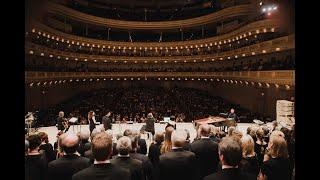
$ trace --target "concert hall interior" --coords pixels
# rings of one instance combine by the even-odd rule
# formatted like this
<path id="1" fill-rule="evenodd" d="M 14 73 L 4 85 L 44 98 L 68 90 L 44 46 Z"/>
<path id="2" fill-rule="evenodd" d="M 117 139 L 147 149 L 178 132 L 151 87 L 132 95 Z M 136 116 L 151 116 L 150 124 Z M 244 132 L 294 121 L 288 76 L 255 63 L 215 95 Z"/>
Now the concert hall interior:
<path id="1" fill-rule="evenodd" d="M 25 180 L 92 179 L 170 180 L 261 179 L 295 179 L 295 5 L 295 1 L 285 0 L 125 0 L 118 1 L 104 0 L 25 0 L 25 158 Z"/>

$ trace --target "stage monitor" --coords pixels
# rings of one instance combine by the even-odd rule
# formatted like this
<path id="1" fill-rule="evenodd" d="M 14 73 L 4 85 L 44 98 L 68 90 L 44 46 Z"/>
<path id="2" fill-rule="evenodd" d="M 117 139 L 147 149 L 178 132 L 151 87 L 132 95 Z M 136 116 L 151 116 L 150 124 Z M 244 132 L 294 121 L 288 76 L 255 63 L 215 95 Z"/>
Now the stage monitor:
<path id="1" fill-rule="evenodd" d="M 165 123 L 169 123 L 170 121 L 170 117 L 164 117 L 163 119 Z"/>

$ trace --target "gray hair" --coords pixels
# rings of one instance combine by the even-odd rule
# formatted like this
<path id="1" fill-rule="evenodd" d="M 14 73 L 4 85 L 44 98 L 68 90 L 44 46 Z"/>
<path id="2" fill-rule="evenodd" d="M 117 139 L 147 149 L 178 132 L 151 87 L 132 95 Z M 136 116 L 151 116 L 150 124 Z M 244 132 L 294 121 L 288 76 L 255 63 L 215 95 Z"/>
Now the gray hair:
<path id="1" fill-rule="evenodd" d="M 187 138 L 187 134 L 185 130 L 175 130 L 174 132 L 173 130 L 171 137 L 172 145 L 176 147 L 182 147 L 185 143 Z"/>
<path id="2" fill-rule="evenodd" d="M 88 140 L 90 136 L 90 133 L 87 131 L 81 131 L 80 134 L 80 139 L 83 140 Z"/>
<path id="3" fill-rule="evenodd" d="M 129 137 L 125 136 L 121 137 L 117 142 L 116 149 L 118 150 L 119 154 L 124 155 L 130 154 L 128 153 L 132 150 L 132 146 L 131 139 Z"/>
<path id="4" fill-rule="evenodd" d="M 59 112 L 59 117 L 64 117 L 64 112 L 62 111 Z"/>

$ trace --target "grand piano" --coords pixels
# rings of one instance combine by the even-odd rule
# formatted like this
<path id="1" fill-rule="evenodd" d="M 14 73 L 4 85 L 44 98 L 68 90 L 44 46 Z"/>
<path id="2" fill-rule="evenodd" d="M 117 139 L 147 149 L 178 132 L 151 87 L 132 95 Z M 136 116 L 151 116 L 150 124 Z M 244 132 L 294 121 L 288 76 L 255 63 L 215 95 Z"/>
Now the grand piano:
<path id="1" fill-rule="evenodd" d="M 236 126 L 236 121 L 234 119 L 226 118 L 218 116 L 209 116 L 211 117 L 196 120 L 194 121 L 196 129 L 202 124 L 211 124 L 217 127 L 228 126 L 226 127 Z"/>

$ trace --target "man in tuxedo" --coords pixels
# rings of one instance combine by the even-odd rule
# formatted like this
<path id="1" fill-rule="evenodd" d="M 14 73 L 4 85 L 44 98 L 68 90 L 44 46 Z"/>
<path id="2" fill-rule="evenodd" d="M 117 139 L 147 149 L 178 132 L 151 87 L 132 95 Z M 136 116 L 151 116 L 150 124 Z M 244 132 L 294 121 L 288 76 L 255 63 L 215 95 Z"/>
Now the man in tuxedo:
<path id="1" fill-rule="evenodd" d="M 51 180 L 70 180 L 72 179 L 72 175 L 83 169 L 88 167 L 90 165 L 89 160 L 88 158 L 82 157 L 77 153 L 77 150 L 79 146 L 79 141 L 80 141 L 79 137 L 75 134 L 71 133 L 64 133 L 66 134 L 62 134 L 59 138 L 59 143 L 60 147 L 63 151 L 64 155 L 60 158 L 49 163 L 48 168 L 48 179 Z"/>
<path id="2" fill-rule="evenodd" d="M 258 178 L 253 176 L 252 175 L 241 172 L 239 168 L 238 167 L 242 158 L 242 150 L 240 144 L 234 138 L 230 137 L 224 137 L 219 144 L 219 158 L 221 162 L 222 166 L 222 170 L 218 172 L 209 175 L 203 178 L 203 180 L 254 180 Z"/>
<path id="3" fill-rule="evenodd" d="M 176 130 L 174 131 L 173 131 L 171 136 L 172 146 L 172 151 L 167 152 L 161 155 L 159 159 L 159 180 L 175 180 L 179 179 L 188 180 L 195 180 L 197 179 L 196 162 L 195 154 L 193 152 L 187 151 L 184 150 L 183 147 L 187 138 L 187 135 L 185 130 Z"/>
<path id="4" fill-rule="evenodd" d="M 57 122 L 58 130 L 63 132 L 67 131 L 65 128 L 64 123 L 66 123 L 66 121 L 64 117 L 64 112 L 62 111 L 60 111 L 58 115 Z"/>
<path id="5" fill-rule="evenodd" d="M 199 126 L 200 139 L 195 141 L 191 144 L 191 151 L 195 153 L 197 162 L 197 166 L 196 166 L 198 170 L 200 179 L 201 179 L 206 176 L 217 171 L 219 162 L 218 145 L 217 143 L 213 141 L 209 138 L 211 130 L 210 126 L 208 124 L 204 124 Z"/>
<path id="6" fill-rule="evenodd" d="M 111 112 L 109 111 L 104 117 L 103 115 L 102 121 L 105 131 L 109 129 L 112 129 L 112 119 L 110 118 L 111 116 Z"/>
<path id="7" fill-rule="evenodd" d="M 111 164 L 126 169 L 129 173 L 130 171 L 131 180 L 144 180 L 143 169 L 142 162 L 131 157 L 130 157 L 129 153 L 132 149 L 132 143 L 130 138 L 126 136 L 122 136 L 117 142 L 117 149 L 119 153 L 118 156 L 111 160 Z"/>
<path id="8" fill-rule="evenodd" d="M 109 133 L 101 132 L 97 134 L 93 137 L 92 144 L 92 150 L 94 158 L 94 164 L 87 168 L 82 170 L 77 173 L 73 175 L 72 180 L 99 180 L 103 179 L 114 180 L 130 180 L 130 172 L 126 170 L 116 166 L 110 163 L 110 158 L 112 154 L 112 135 L 111 137 Z"/>

